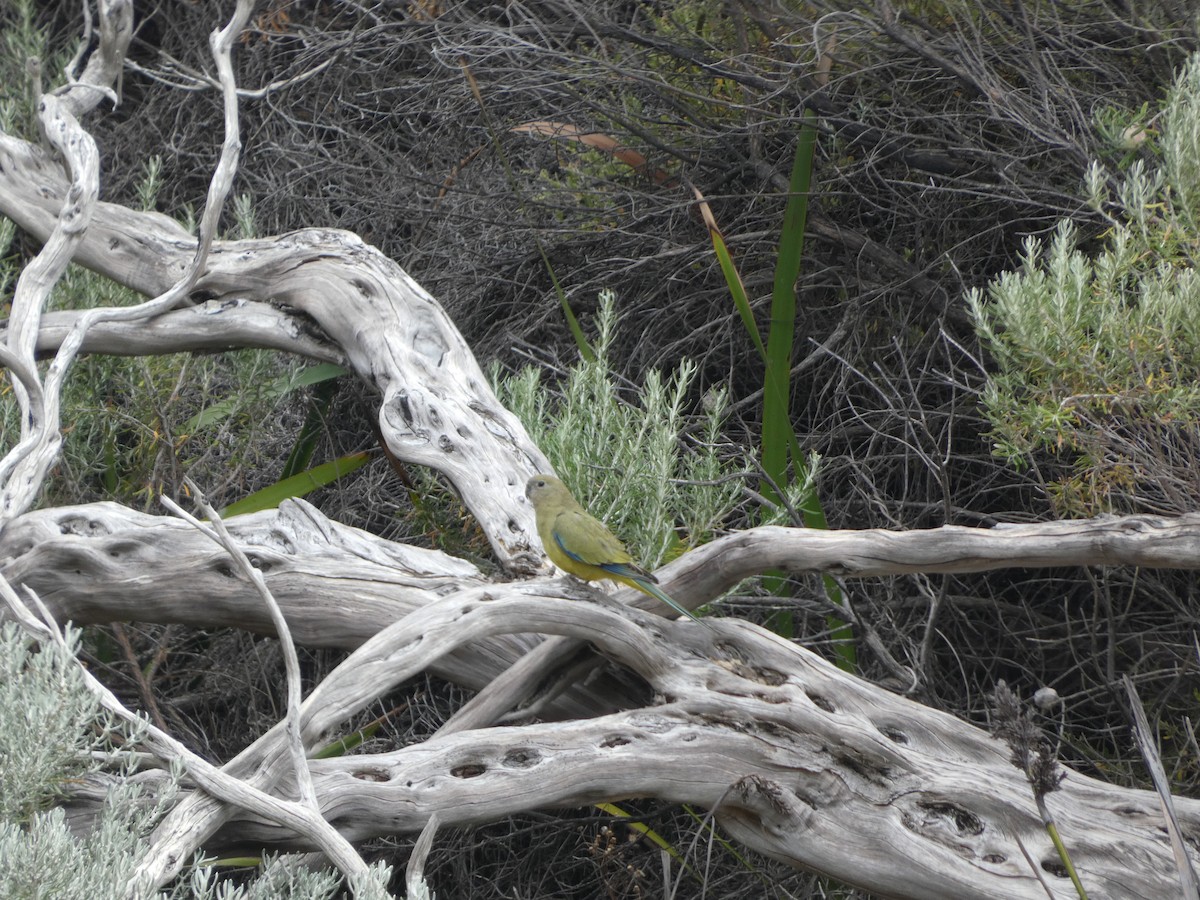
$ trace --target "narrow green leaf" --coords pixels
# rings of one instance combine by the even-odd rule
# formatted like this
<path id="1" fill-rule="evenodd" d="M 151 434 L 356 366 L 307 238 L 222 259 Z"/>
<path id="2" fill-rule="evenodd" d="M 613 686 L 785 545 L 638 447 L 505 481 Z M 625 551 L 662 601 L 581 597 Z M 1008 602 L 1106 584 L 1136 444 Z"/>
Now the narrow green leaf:
<path id="1" fill-rule="evenodd" d="M 775 270 L 766 355 L 762 427 L 762 465 L 766 474 L 761 489 L 764 495 L 776 502 L 780 500 L 773 486 L 789 484 L 789 459 L 800 465 L 802 460 L 790 418 L 790 375 L 796 315 L 795 285 L 801 260 L 816 131 L 806 113 L 795 151 Z M 787 640 L 795 637 L 795 621 L 792 612 L 782 611 L 773 616 L 772 629 Z M 782 574 L 771 573 L 764 578 L 764 585 L 774 594 L 783 593 L 785 582 Z"/>
<path id="2" fill-rule="evenodd" d="M 766 359 L 766 349 L 763 344 L 744 285 L 721 233 L 713 230 L 711 237 L 718 260 L 740 316 L 761 358 Z"/>
<path id="3" fill-rule="evenodd" d="M 817 134 L 815 113 L 806 109 L 794 156 L 774 278 L 764 391 L 762 464 L 764 469 L 778 485 L 789 483 L 789 468 L 796 479 L 804 478 L 806 473 L 801 471 L 804 457 L 795 435 L 790 416 L 790 373 L 793 355 L 797 309 L 796 285 L 803 257 L 804 238 Z M 858 671 L 852 628 L 837 615 L 828 615 L 826 621 L 840 668 L 851 673 Z M 806 527 L 827 529 L 827 520 L 815 490 L 809 492 L 800 506 Z M 794 617 L 789 613 L 779 613 L 773 625 L 782 636 L 794 636 Z M 845 601 L 837 584 L 830 576 L 823 576 L 823 585 L 828 599 L 837 607 Z M 767 497 L 775 496 L 768 483 L 762 487 Z"/>
<path id="4" fill-rule="evenodd" d="M 762 359 L 766 360 L 766 349 L 762 341 L 744 285 L 733 259 L 709 205 L 700 191 L 693 187 L 701 215 L 709 232 L 719 264 L 732 298 L 745 327 Z"/>
<path id="5" fill-rule="evenodd" d="M 571 307 L 568 299 L 544 250 L 539 241 L 538 250 L 541 255 L 564 313 L 569 329 L 583 359 L 588 362 L 595 362 L 595 353 L 589 343 Z"/>
<path id="6" fill-rule="evenodd" d="M 630 828 L 638 832 L 667 853 L 673 858 L 690 868 L 672 844 L 648 826 L 631 818 L 631 814 L 612 803 L 603 802 L 595 804 L 597 808 L 612 815 L 629 820 L 625 824 Z"/>
<path id="7" fill-rule="evenodd" d="M 228 398 L 207 407 L 199 413 L 188 420 L 184 425 L 184 432 L 191 433 L 217 423 L 229 417 L 241 402 L 236 398 Z"/>
<path id="8" fill-rule="evenodd" d="M 801 451 L 790 422 L 790 372 L 796 312 L 795 283 L 799 276 L 816 139 L 815 114 L 807 110 L 794 156 L 773 287 L 771 324 L 767 348 L 763 345 L 745 288 L 722 234 L 702 193 L 693 187 L 701 215 L 707 227 L 728 288 L 744 324 L 767 367 L 764 383 L 763 464 L 777 485 L 788 483 L 789 458 L 794 463 L 796 479 L 807 480 Z M 847 671 L 858 671 L 852 629 L 835 616 L 826 619 L 834 640 L 840 667 Z M 826 518 L 815 491 L 809 493 L 801 507 L 806 527 L 827 528 Z M 794 638 L 794 615 L 782 611 L 773 617 L 772 628 L 783 637 Z M 837 583 L 826 576 L 824 585 L 828 598 L 838 606 L 843 602 Z M 784 590 L 782 573 L 764 576 L 764 585 L 775 594 Z M 763 485 L 766 496 L 779 500 L 769 485 Z"/>
<path id="9" fill-rule="evenodd" d="M 375 735 L 383 724 L 381 720 L 376 720 L 365 727 L 346 736 L 329 743 L 315 752 L 309 755 L 309 759 L 322 759 L 342 757 Z"/>
<path id="10" fill-rule="evenodd" d="M 255 492 L 223 509 L 220 515 L 229 517 L 277 507 L 283 500 L 302 496 L 362 467 L 371 459 L 371 453 L 361 452 L 341 457 L 281 481 Z"/>
<path id="11" fill-rule="evenodd" d="M 790 417 L 790 379 L 796 318 L 796 284 L 801 262 L 816 135 L 813 112 L 807 110 L 795 151 L 773 285 L 771 313 L 766 355 L 767 365 L 764 385 L 763 440 L 763 468 L 776 484 L 788 484 L 789 449 L 794 435 Z"/>
<path id="12" fill-rule="evenodd" d="M 294 389 L 332 380 L 350 373 L 341 366 L 330 363 L 322 363 L 301 369 L 292 379 L 284 379 L 290 381 L 290 387 L 282 392 L 285 394 Z"/>
<path id="13" fill-rule="evenodd" d="M 204 865 L 216 868 L 260 868 L 263 864 L 263 859 L 260 857 L 223 857 L 221 858 L 204 860 Z"/>
<path id="14" fill-rule="evenodd" d="M 110 431 L 106 431 L 103 440 L 103 452 L 104 464 L 102 472 L 102 478 L 105 489 L 110 496 L 117 493 L 120 482 L 120 475 L 117 465 L 116 444 L 114 436 Z"/>
<path id="15" fill-rule="evenodd" d="M 283 467 L 281 478 L 288 478 L 300 473 L 309 467 L 337 389 L 336 379 L 327 379 L 317 385 L 310 400 L 306 419 Z"/>

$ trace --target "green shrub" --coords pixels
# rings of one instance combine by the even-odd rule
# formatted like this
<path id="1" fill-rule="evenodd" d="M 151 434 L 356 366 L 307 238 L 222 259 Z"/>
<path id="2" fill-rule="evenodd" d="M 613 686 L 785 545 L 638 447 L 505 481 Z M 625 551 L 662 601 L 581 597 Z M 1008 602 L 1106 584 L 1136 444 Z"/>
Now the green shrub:
<path id="1" fill-rule="evenodd" d="M 1111 109 L 1102 116 L 1101 129 L 1127 158 L 1115 176 L 1094 162 L 1086 184 L 1092 207 L 1106 215 L 1111 227 L 1091 246 L 1081 247 L 1078 229 L 1064 220 L 1048 243 L 1027 239 L 1021 268 L 995 278 L 985 293 L 974 291 L 967 297 L 979 334 L 997 366 L 982 394 L 997 454 L 1015 465 L 1038 464 L 1058 512 L 1065 515 L 1142 511 L 1174 512 L 1196 507 L 1200 494 L 1193 462 L 1200 448 L 1200 282 L 1192 265 L 1200 242 L 1200 55 L 1181 70 L 1160 114 L 1157 135 L 1144 123 L 1144 110 L 1120 120 Z"/>
<path id="2" fill-rule="evenodd" d="M 645 567 L 654 568 L 688 548 L 710 540 L 736 506 L 741 494 L 740 480 L 728 463 L 742 461 L 740 453 L 722 453 L 720 433 L 726 409 L 726 396 L 718 390 L 706 397 L 704 414 L 697 420 L 686 413 L 686 399 L 695 374 L 695 366 L 686 360 L 668 380 L 652 369 L 639 389 L 620 389 L 610 369 L 608 356 L 618 319 L 613 294 L 602 292 L 594 359 L 582 359 L 565 375 L 558 394 L 543 380 L 543 369 L 528 367 L 510 378 L 494 378 L 499 399 L 520 418 L 532 438 L 584 506 L 607 523 Z"/>

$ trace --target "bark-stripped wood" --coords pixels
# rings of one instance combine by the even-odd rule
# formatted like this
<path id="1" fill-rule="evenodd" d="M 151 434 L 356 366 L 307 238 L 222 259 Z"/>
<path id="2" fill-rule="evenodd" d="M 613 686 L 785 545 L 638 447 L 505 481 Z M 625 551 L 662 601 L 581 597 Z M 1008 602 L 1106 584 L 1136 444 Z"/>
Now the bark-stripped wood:
<path id="1" fill-rule="evenodd" d="M 733 620 L 715 620 L 716 631 L 592 603 L 565 604 L 543 596 L 519 596 L 510 587 L 503 598 L 479 589 L 444 599 L 381 632 L 331 673 L 304 704 L 304 735 L 311 742 L 388 686 L 399 683 L 451 649 L 497 631 L 535 630 L 586 639 L 648 681 L 659 702 L 587 720 L 465 731 L 388 753 L 311 762 L 324 815 L 353 839 L 419 830 L 435 812 L 444 824 L 476 825 L 526 810 L 645 795 L 714 809 L 720 827 L 738 840 L 768 855 L 823 872 L 889 897 L 1019 900 L 1046 896 L 1016 844 L 1023 842 L 1061 898 L 1074 895 L 1041 822 L 1025 776 L 1009 760 L 1008 748 L 978 728 L 861 681 L 805 650 L 755 626 Z M 1176 897 L 1178 877 L 1154 793 L 1120 788 L 1072 772 L 1047 800 L 1091 898 Z M 215 846 L 310 846 L 272 823 L 236 816 L 197 793 L 172 814 L 170 834 L 212 829 Z M 289 776 L 274 782 L 284 750 L 278 727 L 229 766 L 256 786 L 291 795 Z M 1200 800 L 1176 800 L 1184 835 L 1192 854 L 1200 843 Z"/>
<path id="2" fill-rule="evenodd" d="M 215 242 L 192 295 L 195 302 L 218 301 L 207 309 L 218 316 L 241 300 L 277 304 L 310 323 L 352 370 L 380 391 L 379 428 L 392 453 L 402 460 L 431 467 L 445 474 L 459 491 L 503 564 L 530 571 L 532 516 L 527 504 L 516 501 L 528 476 L 550 467 L 517 419 L 496 400 L 485 375 L 441 306 L 401 267 L 348 231 L 312 228 L 267 239 Z M 146 295 L 158 295 L 178 280 L 195 251 L 196 241 L 176 223 L 160 215 L 99 203 L 74 260 Z M 60 166 L 39 148 L 0 133 L 0 211 L 40 240 L 51 232 L 67 183 Z M 199 325 L 176 314 L 172 322 Z"/>

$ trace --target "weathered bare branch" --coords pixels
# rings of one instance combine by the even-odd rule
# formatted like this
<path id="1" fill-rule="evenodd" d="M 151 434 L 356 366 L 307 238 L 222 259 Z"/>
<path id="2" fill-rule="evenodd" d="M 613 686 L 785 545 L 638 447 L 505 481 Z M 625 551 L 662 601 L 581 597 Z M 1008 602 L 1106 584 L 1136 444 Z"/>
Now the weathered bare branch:
<path id="1" fill-rule="evenodd" d="M 701 607 L 744 579 L 772 569 L 869 577 L 915 572 L 960 572 L 1079 565 L 1126 565 L 1192 569 L 1200 557 L 1200 515 L 1177 518 L 1134 516 L 982 528 L 948 527 L 910 532 L 758 528 L 730 535 L 681 556 L 658 572 L 667 590 L 691 608 Z M 0 558 L 6 578 L 35 588 L 59 621 L 86 623 L 132 620 L 209 627 L 228 626 L 272 635 L 273 627 L 248 586 L 228 577 L 227 561 L 181 523 L 103 503 L 28 513 L 12 522 L 0 538 Z M 455 590 L 486 583 L 474 566 L 440 553 L 392 544 L 360 531 L 333 523 L 304 501 L 288 501 L 279 510 L 235 518 L 228 524 L 239 543 L 255 558 L 300 644 L 353 649 L 396 620 Z M 473 689 L 483 688 L 531 647 L 529 641 L 504 637 L 437 662 L 434 672 Z M 486 703 L 492 711 L 485 722 L 528 700 L 528 688 L 543 673 L 545 648 L 496 685 L 461 712 L 456 728 L 475 720 L 477 704 Z M 644 608 L 657 608 L 653 599 L 626 590 L 620 597 Z M 507 684 L 513 693 L 493 706 L 487 698 Z M 594 698 L 576 698 L 565 708 L 593 708 Z"/>
<path id="2" fill-rule="evenodd" d="M 224 772 L 188 756 L 200 787 L 163 823 L 143 871 L 146 885 L 160 885 L 201 846 L 250 842 L 325 849 L 347 872 L 362 867 L 344 840 L 415 831 L 432 822 L 467 825 L 528 809 L 643 795 L 708 806 L 731 835 L 764 853 L 894 897 L 1040 897 L 1043 882 L 1065 889 L 1022 773 L 1008 764 L 1004 748 L 970 725 L 872 686 L 753 626 L 726 619 L 709 631 L 596 602 L 561 603 L 587 594 L 568 582 L 488 583 L 474 566 L 444 555 L 397 546 L 329 521 L 300 501 L 274 512 L 232 520 L 229 527 L 302 644 L 358 648 L 305 702 L 298 731 L 308 749 L 384 692 L 422 671 L 483 690 L 429 742 L 398 751 L 311 764 L 320 803 L 343 832 L 255 791 L 291 792 L 282 725 L 243 752 Z M 531 518 L 519 486 L 545 459 L 492 393 L 460 335 L 439 305 L 397 265 L 347 231 L 309 229 L 262 240 L 209 243 L 237 160 L 237 104 L 228 52 L 250 8 L 244 0 L 217 50 L 227 135 L 198 241 L 166 217 L 99 203 L 75 116 L 110 95 L 131 26 L 127 2 L 101 5 L 101 39 L 80 82 L 49 98 L 44 117 L 68 168 L 42 150 L 0 134 L 0 210 L 48 245 L 31 268 L 0 357 L 24 387 L 26 434 L 6 468 L 14 513 L 26 507 L 57 447 L 57 398 L 68 364 L 80 350 L 151 354 L 169 349 L 268 346 L 344 363 L 380 391 L 382 433 L 398 458 L 433 466 L 451 478 L 511 573 L 537 568 Z M 750 529 L 689 552 L 661 571 L 667 590 L 695 608 L 746 578 L 771 569 L 864 578 L 905 573 L 961 573 L 1011 567 L 1118 565 L 1195 569 L 1200 556 L 1200 515 L 918 531 Z M 105 504 L 21 515 L 0 532 L 0 571 L 14 583 L 41 593 L 58 621 L 161 621 L 277 632 L 255 595 L 222 555 L 178 523 Z M 1072 772 L 1048 801 L 1092 896 L 1163 896 L 1177 882 L 1154 795 L 1112 787 Z M 1074 166 L 1087 159 L 1084 142 L 1037 107 L 1071 66 L 1069 57 L 1037 63 L 1027 85 L 990 57 L 969 16 L 947 42 L 881 5 L 882 31 L 945 79 L 960 82 L 1034 144 L 1053 143 Z M 969 178 L 1011 178 L 1022 162 L 947 135 L 927 148 L 923 134 L 845 121 L 857 104 L 844 82 L 837 100 L 825 98 L 830 127 L 877 159 L 955 161 L 924 170 L 957 182 L 942 189 L 964 198 L 977 188 Z M 770 38 L 784 53 L 760 76 L 746 53 L 727 59 L 683 35 L 643 45 L 789 105 L 799 82 L 794 33 Z M 875 271 L 944 300 L 950 296 L 929 259 L 899 236 L 893 249 L 860 221 L 828 223 L 817 217 L 810 228 Z M 46 292 L 73 253 L 77 260 L 156 299 L 133 309 L 40 315 Z M 601 677 L 564 682 L 563 665 L 599 667 L 610 660 L 637 674 L 659 699 L 631 702 Z M 579 22 L 495 32 L 494 40 L 541 51 L 544 37 L 620 36 Z M 750 151 L 705 174 L 720 180 L 741 167 L 767 184 L 782 178 L 755 125 Z M 1176 859 L 1197 855 L 1200 803 L 1179 799 Z M 625 127 L 691 167 L 704 157 L 656 135 L 658 122 L 651 117 Z M 545 718 L 603 716 L 482 731 L 482 726 L 532 710 Z M 277 91 L 332 68 L 325 57 L 245 98 Z M 1038 216 L 1076 201 L 1051 183 L 1038 196 Z M 952 609 L 956 598 L 937 594 L 919 654 L 925 671 L 938 607 Z M 890 652 L 875 621 L 862 621 L 856 632 L 883 658 Z M 681 112 L 712 97 L 690 88 L 671 91 Z M 42 392 L 33 361 L 38 353 L 58 353 Z M 918 446 L 913 458 L 942 475 L 946 461 Z M 429 29 L 449 41 L 459 24 L 448 15 Z M 150 745 L 165 759 L 179 754 L 164 735 Z M 640 73 L 631 81 L 648 90 L 663 80 Z M 685 239 L 662 255 L 690 256 Z M 873 30 L 870 18 L 855 13 L 855 29 Z M 604 71 L 617 72 L 628 62 L 613 56 Z M 867 53 L 854 79 L 870 71 Z M 753 242 L 774 243 L 770 228 Z"/>
<path id="3" fill-rule="evenodd" d="M 64 89 L 64 96 L 46 95 L 39 99 L 39 121 L 44 137 L 65 162 L 62 188 L 47 205 L 47 228 L 44 246 L 21 273 L 14 292 L 6 344 L 26 373 L 13 376 L 13 387 L 21 414 L 21 437 L 0 462 L 0 524 L 30 507 L 62 444 L 59 432 L 57 376 L 70 363 L 70 354 L 61 352 L 36 399 L 24 386 L 32 371 L 40 319 L 53 287 L 62 276 L 85 235 L 98 198 L 100 157 L 94 141 L 80 126 L 73 111 L 98 100 L 96 89 L 108 86 L 81 84 Z M 103 38 L 128 42 L 128 27 L 104 30 Z M 104 68 L 89 68 L 89 74 L 115 74 Z M 132 16 L 127 2 L 113 8 L 124 8 L 125 19 Z"/>
<path id="4" fill-rule="evenodd" d="M 529 475 L 550 467 L 517 419 L 499 404 L 473 355 L 441 306 L 395 263 L 345 230 L 310 229 L 268 239 L 214 243 L 203 275 L 194 283 L 193 298 L 218 301 L 247 299 L 282 305 L 314 322 L 343 355 L 348 366 L 383 394 L 378 423 L 390 450 L 401 460 L 427 465 L 448 475 L 504 563 L 529 571 L 535 568 L 532 518 L 528 505 L 513 505 L 512 498 Z M 142 293 L 156 295 L 176 282 L 195 251 L 195 242 L 178 225 L 160 216 L 100 203 L 93 228 L 78 249 L 76 261 Z M 0 134 L 0 211 L 40 239 L 49 234 L 55 200 L 63 190 L 62 172 L 34 146 Z"/>
<path id="5" fill-rule="evenodd" d="M 86 332 L 80 350 L 85 353 L 136 356 L 165 354 L 187 351 L 203 352 L 247 348 L 275 349 L 324 362 L 343 363 L 346 359 L 339 349 L 309 329 L 301 318 L 265 303 L 227 297 L 221 301 L 209 301 L 165 312 L 147 321 L 110 321 L 93 324 Z M 37 338 L 36 350 L 39 356 L 55 352 L 85 313 L 69 310 L 45 312 Z"/>
<path id="6" fill-rule="evenodd" d="M 93 52 L 89 55 L 87 65 L 78 79 L 73 79 L 61 89 L 62 98 L 77 119 L 90 111 L 105 97 L 113 94 L 111 86 L 119 79 L 133 33 L 133 0 L 101 0 L 98 11 L 99 40 Z M 86 49 L 86 33 L 85 42 L 80 48 L 80 53 Z M 91 13 L 85 6 L 85 15 Z"/>
<path id="7" fill-rule="evenodd" d="M 1031 850 L 1051 883 L 1067 884 L 1022 772 L 1009 762 L 1007 748 L 978 728 L 865 683 L 765 630 L 734 620 L 718 620 L 719 635 L 684 622 L 664 623 L 602 603 L 562 604 L 537 595 L 494 598 L 476 590 L 446 599 L 387 629 L 344 662 L 305 703 L 305 734 L 313 740 L 384 686 L 399 683 L 444 651 L 492 631 L 534 630 L 589 639 L 609 658 L 637 672 L 664 702 L 585 721 L 459 732 L 390 753 L 312 762 L 313 773 L 324 812 L 352 839 L 420 830 L 435 812 L 444 824 L 475 825 L 522 810 L 648 796 L 707 806 L 734 838 L 769 855 L 813 868 L 889 897 L 950 898 L 1037 898 L 1043 890 L 1019 851 L 1018 840 Z M 1156 796 L 1071 774 L 1047 800 L 1091 897 L 1166 897 L 1178 883 Z M 183 802 L 164 831 L 215 828 L 216 844 L 260 843 L 284 847 L 311 846 L 269 823 L 226 814 L 200 795 Z M 264 788 L 283 745 L 277 728 L 229 765 Z M 1193 855 L 1200 835 L 1200 801 L 1176 800 L 1180 823 Z"/>
<path id="8" fill-rule="evenodd" d="M 190 778 L 209 794 L 242 809 L 254 811 L 265 819 L 305 835 L 348 875 L 364 872 L 366 865 L 344 836 L 338 832 L 316 811 L 303 804 L 283 800 L 249 787 L 243 781 L 229 776 L 165 732 L 141 719 L 125 707 L 112 692 L 85 668 L 81 666 L 81 673 L 87 688 L 97 699 L 101 707 L 112 713 L 121 720 L 134 725 L 148 750 L 166 764 L 175 759 L 185 764 Z M 0 576 L 0 596 L 10 614 L 40 640 L 51 640 L 66 648 L 66 642 L 60 630 L 39 622 L 19 599 L 8 581 Z M 147 897 L 158 882 L 151 874 L 144 888 Z M 36 593 L 29 592 L 33 601 L 40 606 Z"/>
<path id="9" fill-rule="evenodd" d="M 168 497 L 161 497 L 162 503 L 227 552 L 243 578 L 250 582 L 267 611 L 282 650 L 287 683 L 286 696 L 287 705 L 285 723 L 289 749 L 301 800 L 318 814 L 319 810 L 299 733 L 299 712 L 302 694 L 300 666 L 296 648 L 287 623 L 260 570 L 254 566 L 247 555 L 232 537 L 220 515 L 210 505 L 194 483 L 188 480 L 186 484 L 193 494 L 196 504 L 206 518 L 205 523 L 190 514 Z"/>
<path id="10" fill-rule="evenodd" d="M 754 528 L 722 538 L 682 555 L 657 573 L 668 591 L 695 610 L 744 579 L 772 569 L 867 577 L 919 572 L 961 572 L 1080 565 L 1123 565 L 1189 569 L 1200 559 L 1200 514 L 1182 517 L 1130 516 L 979 528 L 952 526 L 908 532 Z M 58 618 L 87 623 L 134 619 L 205 626 L 224 625 L 270 634 L 270 624 L 253 612 L 249 594 L 230 585 L 211 551 L 191 531 L 171 519 L 139 513 L 109 502 L 31 512 L 14 520 L 0 537 L 0 558 L 7 576 L 36 588 Z M 450 591 L 484 582 L 480 573 L 467 562 L 440 553 L 396 544 L 330 521 L 304 501 L 288 501 L 279 510 L 234 518 L 229 525 L 239 542 L 253 550 L 300 641 L 311 646 L 354 647 L 392 621 Z M 189 602 L 196 592 L 208 593 L 217 604 L 201 611 Z M 627 592 L 643 608 L 658 608 L 653 599 Z M 135 569 L 146 577 L 131 585 L 128 572 Z M 524 502 L 519 492 L 513 496 L 513 506 Z M 188 586 L 178 596 L 171 585 Z M 314 608 L 312 597 L 328 598 Z"/>

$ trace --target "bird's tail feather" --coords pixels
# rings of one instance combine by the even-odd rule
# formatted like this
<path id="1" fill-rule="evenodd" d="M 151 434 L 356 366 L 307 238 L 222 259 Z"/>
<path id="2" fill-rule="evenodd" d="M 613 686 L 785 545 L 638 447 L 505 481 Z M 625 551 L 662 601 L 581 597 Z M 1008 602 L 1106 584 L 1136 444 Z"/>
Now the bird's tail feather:
<path id="1" fill-rule="evenodd" d="M 673 599 L 654 583 L 650 581 L 638 578 L 629 578 L 628 583 L 632 586 L 656 598 L 681 614 L 695 621 L 701 621 L 696 615 Z"/>

